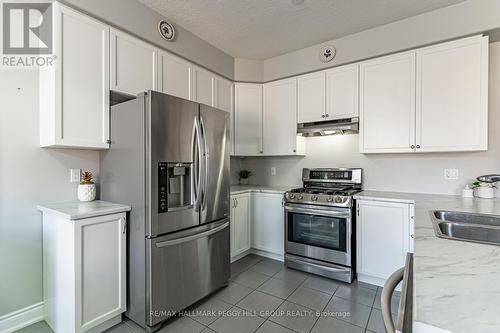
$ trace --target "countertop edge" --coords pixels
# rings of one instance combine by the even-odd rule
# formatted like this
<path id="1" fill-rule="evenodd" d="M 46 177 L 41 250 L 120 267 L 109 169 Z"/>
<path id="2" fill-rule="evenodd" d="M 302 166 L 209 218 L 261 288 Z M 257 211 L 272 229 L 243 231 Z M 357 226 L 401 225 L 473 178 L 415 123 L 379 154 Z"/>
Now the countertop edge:
<path id="1" fill-rule="evenodd" d="M 60 210 L 43 204 L 36 205 L 37 210 L 43 213 L 48 213 L 59 216 L 65 218 L 69 220 L 79 220 L 93 217 L 102 216 L 120 213 L 126 212 L 131 210 L 131 207 L 127 205 L 118 204 L 102 201 L 97 201 L 107 203 L 113 205 L 113 206 L 99 210 L 77 213 L 73 214 L 66 212 Z"/>

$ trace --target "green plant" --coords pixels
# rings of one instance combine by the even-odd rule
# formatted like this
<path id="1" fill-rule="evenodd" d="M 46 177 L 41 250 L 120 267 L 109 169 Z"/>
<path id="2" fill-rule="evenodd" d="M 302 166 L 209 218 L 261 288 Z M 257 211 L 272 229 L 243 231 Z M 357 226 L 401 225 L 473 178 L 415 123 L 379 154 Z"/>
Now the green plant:
<path id="1" fill-rule="evenodd" d="M 238 173 L 240 178 L 244 179 L 248 178 L 253 175 L 252 171 L 248 170 L 240 170 Z"/>
<path id="2" fill-rule="evenodd" d="M 478 181 L 476 181 L 472 183 L 470 187 L 474 189 L 474 188 L 483 187 L 487 187 L 496 188 L 496 184 L 494 183 L 489 183 Z"/>

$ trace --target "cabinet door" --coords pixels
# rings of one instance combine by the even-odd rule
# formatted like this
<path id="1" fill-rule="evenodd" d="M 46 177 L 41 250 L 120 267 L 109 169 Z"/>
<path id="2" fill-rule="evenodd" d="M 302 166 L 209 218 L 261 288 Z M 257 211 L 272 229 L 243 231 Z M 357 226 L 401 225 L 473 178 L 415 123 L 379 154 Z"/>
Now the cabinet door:
<path id="1" fill-rule="evenodd" d="M 357 268 L 358 274 L 378 280 L 380 285 L 395 271 L 404 266 L 406 254 L 410 249 L 410 221 L 409 204 L 360 200 L 357 203 L 358 207 L 357 230 Z"/>
<path id="2" fill-rule="evenodd" d="M 113 90 L 134 95 L 147 90 L 156 90 L 157 74 L 157 49 L 153 46 L 127 34 L 111 28 L 111 90 Z"/>
<path id="3" fill-rule="evenodd" d="M 298 123 L 302 123 L 315 122 L 325 120 L 326 101 L 325 94 L 325 71 L 299 76 L 297 79 L 297 113 Z"/>
<path id="4" fill-rule="evenodd" d="M 295 155 L 297 152 L 297 124 L 296 83 L 296 79 L 292 78 L 269 83 L 263 85 L 263 147 L 264 155 Z"/>
<path id="5" fill-rule="evenodd" d="M 236 256 L 250 249 L 250 212 L 249 208 L 250 198 L 249 194 L 244 194 L 231 197 L 231 200 L 233 205 L 231 217 L 231 257 Z"/>
<path id="6" fill-rule="evenodd" d="M 161 73 L 160 78 L 161 86 L 158 88 L 164 93 L 190 100 L 193 100 L 192 88 L 193 86 L 192 82 L 193 66 L 190 62 L 166 52 L 160 52 Z"/>
<path id="7" fill-rule="evenodd" d="M 196 102 L 204 104 L 215 107 L 215 77 L 212 73 L 201 68 L 194 66 L 194 80 L 193 78 L 194 85 L 194 98 Z"/>
<path id="8" fill-rule="evenodd" d="M 426 152 L 487 150 L 488 130 L 488 37 L 472 37 L 461 40 L 417 50 L 417 66 L 416 135 L 417 151 Z"/>
<path id="9" fill-rule="evenodd" d="M 233 83 L 230 81 L 216 76 L 215 81 L 215 107 L 219 109 L 224 111 L 231 112 L 233 105 Z"/>
<path id="10" fill-rule="evenodd" d="M 360 63 L 360 135 L 359 148 L 361 153 L 414 152 L 415 138 L 415 52 L 407 52 Z"/>
<path id="11" fill-rule="evenodd" d="M 55 72 L 55 82 L 51 80 L 40 83 L 43 93 L 54 90 L 50 93 L 55 99 L 40 107 L 46 111 L 41 111 L 42 124 L 51 117 L 51 123 L 48 128 L 41 129 L 47 136 L 42 139 L 41 146 L 52 146 L 86 148 L 108 148 L 109 130 L 109 27 L 98 21 L 57 3 L 54 6 L 54 50 L 57 57 Z M 47 137 L 52 137 L 44 143 Z"/>
<path id="12" fill-rule="evenodd" d="M 281 256 L 284 254 L 284 211 L 282 205 L 282 200 L 283 196 L 280 194 L 254 193 L 252 195 L 252 247 L 264 251 Z"/>
<path id="13" fill-rule="evenodd" d="M 355 64 L 336 68 L 326 71 L 326 114 L 325 116 L 327 120 L 347 118 L 357 117 L 358 113 L 359 83 L 358 85 L 359 71 L 359 65 Z"/>
<path id="14" fill-rule="evenodd" d="M 74 221 L 74 229 L 75 245 L 74 250 L 75 260 L 76 322 L 77 332 L 83 332 L 97 325 L 120 314 L 126 310 L 126 214 L 115 214 Z"/>
<path id="15" fill-rule="evenodd" d="M 243 156 L 262 155 L 262 85 L 258 84 L 249 84 L 235 83 L 235 114 L 234 121 L 235 155 Z"/>

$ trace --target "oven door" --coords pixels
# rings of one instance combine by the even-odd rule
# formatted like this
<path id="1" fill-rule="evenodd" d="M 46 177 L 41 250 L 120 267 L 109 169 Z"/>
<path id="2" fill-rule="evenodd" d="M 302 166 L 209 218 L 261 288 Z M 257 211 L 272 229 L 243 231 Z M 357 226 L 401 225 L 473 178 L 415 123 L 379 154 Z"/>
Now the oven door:
<path id="1" fill-rule="evenodd" d="M 352 229 L 351 210 L 348 208 L 338 208 L 321 206 L 307 205 L 285 204 L 285 247 L 286 253 L 338 264 L 347 266 L 351 266 L 351 237 Z"/>

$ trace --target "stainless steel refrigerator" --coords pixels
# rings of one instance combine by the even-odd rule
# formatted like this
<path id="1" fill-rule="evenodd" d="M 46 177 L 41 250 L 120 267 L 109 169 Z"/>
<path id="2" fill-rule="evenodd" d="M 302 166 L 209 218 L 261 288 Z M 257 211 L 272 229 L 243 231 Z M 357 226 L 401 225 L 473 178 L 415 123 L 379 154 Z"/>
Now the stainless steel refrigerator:
<path id="1" fill-rule="evenodd" d="M 131 100 L 111 106 L 110 132 L 111 136 L 110 149 L 101 153 L 100 164 L 100 196 L 102 200 L 132 205 L 132 209 L 128 218 L 127 312 L 126 316 L 149 331 L 154 331 L 159 328 L 163 321 L 226 284 L 230 274 L 230 262 L 229 195 L 230 191 L 229 158 L 229 113 L 201 104 L 153 91 L 148 91 Z"/>

